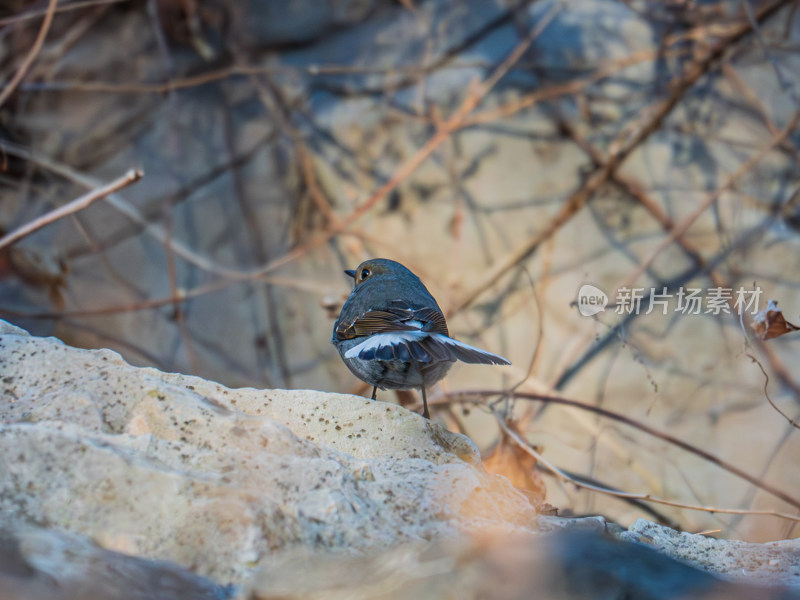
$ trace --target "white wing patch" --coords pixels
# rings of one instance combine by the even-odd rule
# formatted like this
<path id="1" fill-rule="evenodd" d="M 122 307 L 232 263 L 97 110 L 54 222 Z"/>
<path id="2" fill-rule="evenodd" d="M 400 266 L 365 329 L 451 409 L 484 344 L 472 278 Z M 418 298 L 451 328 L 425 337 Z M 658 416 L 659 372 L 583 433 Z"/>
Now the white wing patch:
<path id="1" fill-rule="evenodd" d="M 388 346 L 405 345 L 407 342 L 422 339 L 431 335 L 429 332 L 417 331 L 402 331 L 396 332 L 374 334 L 368 337 L 364 341 L 349 349 L 344 356 L 346 358 L 357 358 L 359 354 L 368 350 L 372 350 L 376 351 L 382 347 Z"/>
<path id="2" fill-rule="evenodd" d="M 422 363 L 459 360 L 470 363 L 508 365 L 509 361 L 503 357 L 480 349 L 441 334 L 417 330 L 373 334 L 345 352 L 344 357 L 349 359 L 418 361 Z"/>

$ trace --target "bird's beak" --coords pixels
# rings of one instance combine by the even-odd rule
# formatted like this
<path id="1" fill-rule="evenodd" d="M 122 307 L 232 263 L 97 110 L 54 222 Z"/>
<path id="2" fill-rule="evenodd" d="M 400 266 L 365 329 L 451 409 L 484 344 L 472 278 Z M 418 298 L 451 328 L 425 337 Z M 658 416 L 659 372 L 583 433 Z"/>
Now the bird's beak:
<path id="1" fill-rule="evenodd" d="M 349 277 L 354 278 L 355 278 L 355 270 L 351 270 L 353 269 L 349 270 L 344 270 L 344 273 L 348 275 Z"/>

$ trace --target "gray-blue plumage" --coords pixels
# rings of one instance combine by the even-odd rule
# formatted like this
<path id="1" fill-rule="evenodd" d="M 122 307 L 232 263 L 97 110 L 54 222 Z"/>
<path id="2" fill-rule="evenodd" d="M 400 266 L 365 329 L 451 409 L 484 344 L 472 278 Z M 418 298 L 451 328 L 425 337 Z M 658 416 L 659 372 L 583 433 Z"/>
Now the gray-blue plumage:
<path id="1" fill-rule="evenodd" d="M 425 389 L 442 379 L 456 360 L 472 363 L 506 365 L 510 363 L 507 359 L 474 347 L 449 337 L 446 321 L 437 303 L 416 275 L 399 263 L 386 259 L 373 259 L 364 262 L 355 270 L 345 272 L 354 279 L 354 288 L 344 305 L 334 326 L 332 340 L 344 362 L 354 375 L 373 386 L 373 400 L 377 389 L 421 389 L 423 400 L 423 415 L 429 418 Z"/>

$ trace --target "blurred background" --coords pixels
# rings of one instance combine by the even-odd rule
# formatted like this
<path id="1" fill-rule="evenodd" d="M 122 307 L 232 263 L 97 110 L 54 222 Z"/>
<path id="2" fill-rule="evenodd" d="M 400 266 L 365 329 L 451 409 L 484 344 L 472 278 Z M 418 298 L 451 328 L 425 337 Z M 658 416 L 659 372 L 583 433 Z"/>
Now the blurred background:
<path id="1" fill-rule="evenodd" d="M 300 388 L 368 394 L 329 345 L 333 321 L 353 282 L 341 272 L 372 256 L 396 259 L 418 274 L 444 308 L 452 335 L 513 360 L 509 368 L 457 365 L 433 394 L 434 418 L 473 437 L 489 459 L 488 466 L 526 487 L 565 514 L 601 513 L 626 525 L 641 516 L 697 532 L 760 542 L 800 534 L 800 336 L 792 333 L 761 341 L 751 329 L 753 314 L 774 298 L 790 323 L 800 321 L 800 3 L 795 1 L 445 0 L 5 0 L 0 9 L 0 227 L 4 235 L 135 168 L 145 172 L 142 180 L 0 248 L 0 317 L 39 335 L 54 335 L 74 346 L 115 349 L 133 364 L 198 375 L 235 387 Z M 601 408 L 606 414 L 500 393 L 511 388 L 526 394 L 554 394 Z M 574 481 L 660 498 L 664 503 L 630 501 L 580 487 Z M 597 287 L 604 310 L 590 316 L 578 293 L 584 283 Z M 550 463 L 576 479 L 554 478 L 521 441 L 524 437 Z M 702 305 L 688 307 L 680 289 L 695 289 Z M 737 510 L 739 514 L 686 509 L 683 504 Z M 641 294 L 640 310 L 624 300 Z M 460 394 L 478 388 L 498 395 Z M 414 407 L 413 393 L 398 398 Z"/>

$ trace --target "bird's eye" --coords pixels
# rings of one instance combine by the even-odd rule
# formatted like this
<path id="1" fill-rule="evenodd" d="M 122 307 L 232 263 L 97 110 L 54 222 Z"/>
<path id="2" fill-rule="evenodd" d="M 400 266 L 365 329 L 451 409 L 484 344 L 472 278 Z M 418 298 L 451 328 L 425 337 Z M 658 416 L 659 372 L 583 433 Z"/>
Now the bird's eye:
<path id="1" fill-rule="evenodd" d="M 369 277 L 371 273 L 370 270 L 366 268 L 361 271 L 361 275 L 360 278 L 362 281 Z"/>

